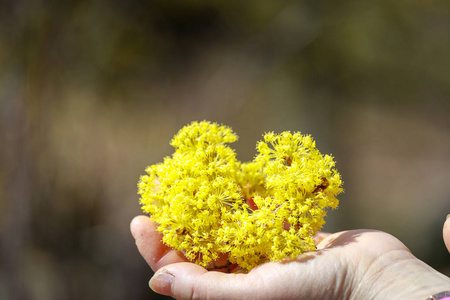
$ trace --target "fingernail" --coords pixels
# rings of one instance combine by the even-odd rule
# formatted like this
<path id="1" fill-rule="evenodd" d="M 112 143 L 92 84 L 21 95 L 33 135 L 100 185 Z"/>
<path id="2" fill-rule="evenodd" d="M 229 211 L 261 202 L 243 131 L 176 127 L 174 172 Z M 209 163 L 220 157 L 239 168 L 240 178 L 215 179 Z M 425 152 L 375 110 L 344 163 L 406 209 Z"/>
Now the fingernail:
<path id="1" fill-rule="evenodd" d="M 446 220 L 450 218 L 450 214 L 448 214 L 446 218 Z"/>
<path id="2" fill-rule="evenodd" d="M 172 296 L 172 285 L 174 277 L 172 274 L 165 272 L 167 271 L 162 271 L 157 273 L 151 278 L 151 279 L 149 283 L 151 289 L 157 293 L 168 296 Z"/>

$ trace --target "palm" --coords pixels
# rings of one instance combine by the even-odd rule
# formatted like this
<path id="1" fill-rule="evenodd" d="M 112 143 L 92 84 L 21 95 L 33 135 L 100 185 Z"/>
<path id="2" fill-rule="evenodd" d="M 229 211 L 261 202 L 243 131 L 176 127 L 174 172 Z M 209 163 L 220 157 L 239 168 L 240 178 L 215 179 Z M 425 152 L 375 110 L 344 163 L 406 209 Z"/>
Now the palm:
<path id="1" fill-rule="evenodd" d="M 164 294 L 170 294 L 177 298 L 184 299 L 198 298 L 203 299 L 239 299 L 246 298 L 269 299 L 364 299 L 387 298 L 395 292 L 406 292 L 402 290 L 396 290 L 396 284 L 391 284 L 394 277 L 398 283 L 408 283 L 412 274 L 421 274 L 422 282 L 441 280 L 445 285 L 447 278 L 440 278 L 439 274 L 414 257 L 404 245 L 394 237 L 384 232 L 368 230 L 356 230 L 340 232 L 332 234 L 320 233 L 317 239 L 317 251 L 305 253 L 292 260 L 277 262 L 269 262 L 256 267 L 246 274 L 237 272 L 229 274 L 216 271 L 208 271 L 204 268 L 188 261 L 183 254 L 169 248 L 161 243 L 161 235 L 156 230 L 156 224 L 147 217 L 139 216 L 133 221 L 131 227 L 139 252 L 158 275 L 163 270 L 184 280 L 176 280 L 171 287 L 159 286 L 158 280 L 152 280 L 153 288 Z M 427 291 L 417 287 L 419 294 Z"/>

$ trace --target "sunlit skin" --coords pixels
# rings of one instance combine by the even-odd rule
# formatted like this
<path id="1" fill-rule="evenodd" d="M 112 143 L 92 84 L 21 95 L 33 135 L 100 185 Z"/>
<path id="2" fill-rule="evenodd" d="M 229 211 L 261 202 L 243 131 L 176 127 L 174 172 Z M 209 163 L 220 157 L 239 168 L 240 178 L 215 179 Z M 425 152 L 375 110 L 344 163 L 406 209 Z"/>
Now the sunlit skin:
<path id="1" fill-rule="evenodd" d="M 447 214 L 447 219 L 444 225 L 443 234 L 443 238 L 446 246 L 449 252 L 450 252 L 450 213 L 448 216 Z"/>
<path id="2" fill-rule="evenodd" d="M 150 267 L 156 272 L 150 282 L 150 287 L 158 293 L 171 296 L 177 299 L 417 299 L 423 300 L 433 294 L 450 289 L 450 278 L 436 271 L 415 257 L 402 242 L 387 233 L 370 230 L 357 230 L 345 231 L 332 234 L 320 232 L 315 238 L 317 250 L 299 255 L 296 259 L 279 262 L 268 262 L 254 268 L 248 273 L 224 273 L 216 271 L 208 271 L 204 268 L 191 262 L 181 253 L 168 247 L 161 242 L 161 233 L 157 231 L 157 224 L 145 216 L 138 216 L 131 222 L 131 231 L 136 241 L 137 248 Z M 450 219 L 447 219 L 443 231 L 444 241 L 450 252 Z"/>

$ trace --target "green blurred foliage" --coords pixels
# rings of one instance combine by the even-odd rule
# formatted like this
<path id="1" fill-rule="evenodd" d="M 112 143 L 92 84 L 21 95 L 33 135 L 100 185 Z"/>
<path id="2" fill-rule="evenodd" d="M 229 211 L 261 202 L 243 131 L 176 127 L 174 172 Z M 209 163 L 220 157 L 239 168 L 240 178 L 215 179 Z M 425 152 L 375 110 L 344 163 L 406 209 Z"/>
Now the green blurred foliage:
<path id="1" fill-rule="evenodd" d="M 135 185 L 146 166 L 160 161 L 172 152 L 168 142 L 178 130 L 190 121 L 207 119 L 231 126 L 241 138 L 235 146 L 240 160 L 251 160 L 255 154 L 255 145 L 265 131 L 300 131 L 314 135 L 321 152 L 333 154 L 344 179 L 346 191 L 338 211 L 331 212 L 325 229 L 331 231 L 365 227 L 385 230 L 400 238 L 417 256 L 442 272 L 450 275 L 450 256 L 443 246 L 440 230 L 445 217 L 450 211 L 450 193 L 447 188 L 450 171 L 448 152 L 450 145 L 450 3 L 444 0 L 426 1 L 230 1 L 93 1 L 15 0 L 0 3 L 0 192 L 0 299 L 150 299 L 155 296 L 146 285 L 152 273 L 139 256 L 127 226 L 133 216 L 140 213 Z"/>

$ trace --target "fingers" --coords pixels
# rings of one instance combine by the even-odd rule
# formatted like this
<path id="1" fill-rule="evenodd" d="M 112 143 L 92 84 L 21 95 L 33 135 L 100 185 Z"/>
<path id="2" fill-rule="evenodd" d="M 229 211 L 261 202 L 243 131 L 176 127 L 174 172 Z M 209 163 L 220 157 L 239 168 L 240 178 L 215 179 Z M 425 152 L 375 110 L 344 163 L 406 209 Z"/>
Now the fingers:
<path id="1" fill-rule="evenodd" d="M 168 265 L 159 270 L 150 281 L 150 287 L 156 292 L 164 295 L 171 296 L 177 299 L 242 299 L 253 290 L 252 286 L 247 284 L 246 274 L 233 274 L 209 271 L 202 267 L 193 263 L 178 263 L 176 264 Z"/>
<path id="2" fill-rule="evenodd" d="M 335 257 L 335 250 L 319 254 L 315 252 L 305 253 L 295 260 L 288 260 L 284 262 L 269 262 L 254 268 L 248 274 L 238 273 L 225 273 L 209 271 L 193 263 L 179 263 L 167 265 L 159 270 L 150 281 L 150 286 L 155 292 L 173 297 L 177 299 L 321 299 L 330 298 L 335 292 L 339 292 L 338 286 L 335 290 L 330 288 L 336 281 L 336 273 L 342 273 Z"/>
<path id="3" fill-rule="evenodd" d="M 130 224 L 131 233 L 135 239 L 138 250 L 149 265 L 156 273 L 150 281 L 150 286 L 155 292 L 181 299 L 203 298 L 220 299 L 235 299 L 252 298 L 267 299 L 281 296 L 285 299 L 291 298 L 289 294 L 298 296 L 298 292 L 292 291 L 293 285 L 283 286 L 287 283 L 292 282 L 300 275 L 297 268 L 292 268 L 295 263 L 282 265 L 271 263 L 256 268 L 247 274 L 228 274 L 220 272 L 209 271 L 198 265 L 191 263 L 179 252 L 168 247 L 162 243 L 162 234 L 157 231 L 157 224 L 145 216 L 137 216 Z M 317 243 L 330 236 L 330 233 L 319 232 L 315 238 Z M 302 270 L 301 277 L 310 274 L 311 269 L 307 268 Z M 285 274 L 290 274 L 290 278 L 286 278 Z M 304 278 L 303 282 L 309 281 Z M 288 294 L 282 296 L 283 292 Z M 305 286 L 312 286 L 310 283 Z"/>
<path id="4" fill-rule="evenodd" d="M 179 299 L 191 299 L 192 297 L 207 298 L 203 296 L 210 294 L 218 298 L 224 298 L 226 294 L 229 299 L 239 299 L 245 291 L 245 285 L 241 278 L 246 275 L 240 274 L 227 274 L 219 272 L 209 272 L 204 268 L 192 263 L 188 263 L 186 258 L 179 252 L 168 247 L 162 243 L 162 234 L 157 231 L 157 224 L 145 216 L 139 216 L 134 218 L 130 225 L 131 232 L 136 242 L 137 247 L 140 253 L 153 270 L 157 271 L 150 282 L 150 287 L 155 291 L 164 295 L 170 295 Z M 220 282 L 220 284 L 214 284 Z"/>
<path id="5" fill-rule="evenodd" d="M 319 231 L 319 233 L 318 231 L 314 237 L 314 241 L 317 247 L 317 249 L 322 249 L 319 246 L 319 245 L 323 240 L 331 235 L 331 233 L 323 232 Z"/>
<path id="6" fill-rule="evenodd" d="M 152 269 L 155 271 L 168 264 L 187 261 L 185 257 L 179 252 L 168 247 L 162 243 L 162 234 L 157 231 L 157 224 L 149 219 L 147 216 L 137 216 L 131 221 L 130 228 L 132 234 L 135 239 L 136 244 L 139 251 L 142 256 Z"/>
<path id="7" fill-rule="evenodd" d="M 450 252 L 450 213 L 447 217 L 445 224 L 444 222 L 443 232 L 443 236 L 444 242 L 449 252 Z"/>

